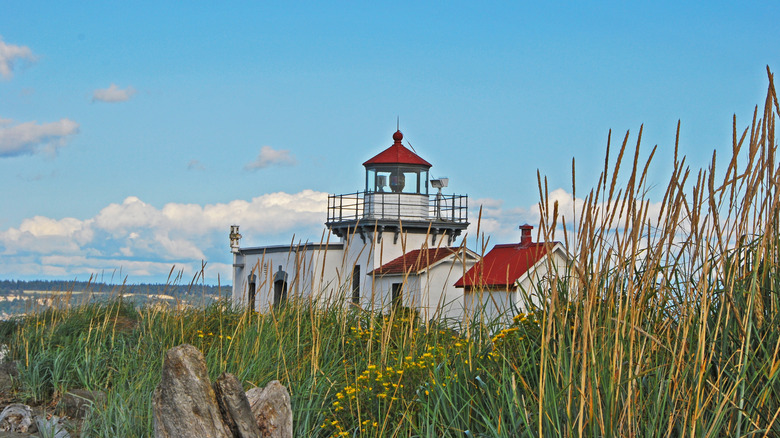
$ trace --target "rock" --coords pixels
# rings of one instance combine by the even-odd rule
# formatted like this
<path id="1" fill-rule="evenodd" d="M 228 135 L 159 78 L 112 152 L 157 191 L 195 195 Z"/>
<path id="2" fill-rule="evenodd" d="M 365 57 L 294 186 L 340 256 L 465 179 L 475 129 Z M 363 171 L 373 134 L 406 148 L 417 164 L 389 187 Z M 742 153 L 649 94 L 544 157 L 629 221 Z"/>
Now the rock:
<path id="1" fill-rule="evenodd" d="M 102 391 L 91 391 L 84 389 L 75 389 L 64 394 L 60 402 L 64 412 L 68 417 L 81 419 L 84 418 L 93 405 L 104 405 L 107 400 L 106 394 Z"/>
<path id="2" fill-rule="evenodd" d="M 256 422 L 245 393 L 240 383 L 234 375 L 227 373 L 223 373 L 214 384 L 214 388 L 223 419 L 235 438 L 260 438 L 262 437 L 259 427 Z"/>
<path id="3" fill-rule="evenodd" d="M 203 355 L 192 345 L 185 344 L 170 349 L 166 354 L 162 370 L 162 379 L 154 391 L 153 400 L 154 429 L 156 438 L 200 437 L 205 438 L 230 438 L 232 435 L 222 419 L 214 390 L 210 383 Z"/>
<path id="4" fill-rule="evenodd" d="M 0 393 L 5 393 L 11 391 L 13 388 L 14 381 L 19 379 L 18 362 L 16 361 L 10 361 L 8 362 L 4 362 L 0 364 Z"/>
<path id="5" fill-rule="evenodd" d="M 0 431 L 17 432 L 26 433 L 32 424 L 32 411 L 29 406 L 22 404 L 10 404 L 0 414 Z"/>
<path id="6" fill-rule="evenodd" d="M 268 383 L 265 388 L 253 388 L 247 391 L 246 395 L 256 422 L 259 427 L 263 437 L 280 438 L 292 438 L 293 434 L 292 412 L 289 392 L 279 381 L 275 380 Z"/>

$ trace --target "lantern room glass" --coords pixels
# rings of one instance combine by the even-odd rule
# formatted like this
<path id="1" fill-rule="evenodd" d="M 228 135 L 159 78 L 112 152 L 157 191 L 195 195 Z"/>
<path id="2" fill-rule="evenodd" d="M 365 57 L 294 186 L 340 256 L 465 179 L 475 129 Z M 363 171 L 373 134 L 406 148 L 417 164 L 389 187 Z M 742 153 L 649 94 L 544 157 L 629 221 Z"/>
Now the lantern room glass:
<path id="1" fill-rule="evenodd" d="M 383 166 L 381 167 L 371 168 L 367 169 L 366 176 L 366 193 L 390 193 L 417 194 L 428 195 L 428 173 L 427 169 L 408 166 Z"/>

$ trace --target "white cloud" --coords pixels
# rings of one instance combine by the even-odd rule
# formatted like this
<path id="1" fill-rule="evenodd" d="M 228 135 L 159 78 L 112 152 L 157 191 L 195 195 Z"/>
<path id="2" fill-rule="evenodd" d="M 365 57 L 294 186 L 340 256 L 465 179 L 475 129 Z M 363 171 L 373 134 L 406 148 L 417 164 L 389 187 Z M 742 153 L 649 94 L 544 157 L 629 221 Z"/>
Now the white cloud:
<path id="1" fill-rule="evenodd" d="M 3 256 L 21 254 L 46 254 L 50 253 L 77 254 L 81 252 L 81 248 L 71 236 L 53 235 L 48 235 L 36 236 L 31 233 L 22 231 L 18 229 L 11 228 L 0 233 L 0 252 Z"/>
<path id="2" fill-rule="evenodd" d="M 526 223 L 534 226 L 533 237 L 536 241 L 539 224 L 542 218 L 542 211 L 540 203 L 536 203 L 527 207 L 506 207 L 504 201 L 488 198 L 470 201 L 472 208 L 469 212 L 471 223 L 466 231 L 470 237 L 469 244 L 471 248 L 479 225 L 479 237 L 490 238 L 488 248 L 494 244 L 519 241 L 520 235 L 519 226 Z M 567 236 L 570 242 L 574 235 L 574 230 L 578 223 L 585 205 L 585 199 L 576 197 L 560 187 L 548 193 L 549 215 L 552 216 L 556 203 L 558 204 L 558 215 L 555 233 L 550 238 L 559 241 L 564 240 L 563 225 L 565 220 Z M 599 225 L 613 229 L 623 228 L 626 217 L 616 213 L 612 218 L 611 223 L 607 223 L 610 217 L 607 213 L 621 206 L 613 204 L 599 203 L 595 210 L 598 214 Z M 656 224 L 661 208 L 661 204 L 657 202 L 647 204 L 648 212 L 647 219 Z M 481 220 L 478 220 L 480 206 L 482 210 Z M 552 224 L 552 217 L 550 217 L 548 223 Z"/>
<path id="3" fill-rule="evenodd" d="M 245 165 L 246 170 L 254 171 L 268 167 L 272 165 L 280 165 L 287 166 L 294 165 L 297 163 L 296 159 L 292 156 L 288 150 L 276 150 L 269 146 L 263 146 L 260 151 L 260 152 L 255 160 Z"/>
<path id="4" fill-rule="evenodd" d="M 230 282 L 231 269 L 229 264 L 220 262 L 229 260 L 228 235 L 230 224 L 240 224 L 250 246 L 270 243 L 261 239 L 275 239 L 279 234 L 308 233 L 318 236 L 323 226 L 327 204 L 327 193 L 305 190 L 298 193 L 270 193 L 252 199 L 205 205 L 170 203 L 158 208 L 132 196 L 119 203 L 109 204 L 93 217 L 86 219 L 67 218 L 55 219 L 39 216 L 25 219 L 19 227 L 0 231 L 0 272 L 13 273 L 17 275 L 60 276 L 86 275 L 120 268 L 133 277 L 155 276 L 154 281 L 165 281 L 159 277 L 168 273 L 173 265 L 194 273 L 199 269 L 201 260 L 211 260 L 209 269 L 215 277 L 219 273 L 224 281 Z M 283 243 L 290 237 L 285 235 L 283 239 L 272 243 Z M 148 279 L 134 278 L 130 281 L 149 281 Z"/>
<path id="5" fill-rule="evenodd" d="M 60 220 L 56 220 L 40 216 L 36 216 L 30 219 L 25 219 L 20 226 L 19 230 L 23 232 L 27 232 L 36 237 L 49 236 L 64 236 L 71 237 L 80 236 L 78 240 L 83 243 L 83 242 L 91 240 L 91 234 L 84 235 L 80 234 L 89 230 L 89 222 L 81 221 L 74 218 L 65 218 Z"/>
<path id="6" fill-rule="evenodd" d="M 8 127 L 11 122 L 6 119 L 0 125 L 0 157 L 6 157 L 37 153 L 42 150 L 52 154 L 56 154 L 57 149 L 65 145 L 68 139 L 79 131 L 79 124 L 69 119 L 62 119 L 57 122 L 38 124 L 34 121 L 23 123 Z"/>
<path id="7" fill-rule="evenodd" d="M 154 207 L 145 203 L 136 197 L 130 196 L 120 204 L 113 203 L 102 209 L 94 219 L 96 227 L 109 232 L 116 237 L 129 235 L 134 229 L 141 228 L 158 228 L 162 220 L 160 211 Z"/>
<path id="8" fill-rule="evenodd" d="M 480 236 L 490 237 L 490 243 L 503 243 L 519 241 L 519 225 L 529 223 L 535 226 L 538 222 L 538 216 L 533 213 L 530 208 L 514 207 L 504 207 L 504 201 L 490 198 L 483 198 L 470 201 L 472 208 L 469 213 L 471 223 L 466 231 L 472 239 L 477 236 L 477 229 Z M 482 208 L 481 219 L 479 213 Z"/>
<path id="9" fill-rule="evenodd" d="M 6 79 L 10 79 L 13 75 L 14 64 L 16 60 L 26 60 L 32 62 L 36 61 L 36 58 L 29 47 L 6 44 L 0 36 L 0 76 Z"/>
<path id="10" fill-rule="evenodd" d="M 290 194 L 282 192 L 267 194 L 254 198 L 249 202 L 241 200 L 233 201 L 227 204 L 220 204 L 204 207 L 203 218 L 213 225 L 228 226 L 232 223 L 245 224 L 244 229 L 271 234 L 277 234 L 290 230 L 294 231 L 301 228 L 324 223 L 326 218 L 327 200 L 327 193 L 310 190 L 305 190 L 295 194 Z"/>
<path id="11" fill-rule="evenodd" d="M 91 226 L 91 221 L 83 221 L 73 218 L 66 218 L 59 220 L 52 219 L 40 216 L 36 216 L 24 220 L 18 229 L 12 228 L 5 231 L 0 231 L 0 244 L 5 247 L 3 254 L 15 254 L 20 252 L 44 254 L 54 252 L 69 254 L 78 254 L 82 252 L 81 247 L 93 240 L 93 232 Z"/>
<path id="12" fill-rule="evenodd" d="M 557 223 L 561 224 L 561 217 L 565 218 L 568 230 L 576 225 L 575 221 L 579 221 L 586 204 L 585 199 L 581 198 L 574 198 L 572 194 L 561 188 L 558 188 L 549 193 L 547 210 L 549 210 L 549 215 L 552 216 L 555 204 L 557 201 L 559 216 Z M 611 229 L 620 229 L 624 227 L 628 209 L 623 207 L 622 201 L 620 202 L 611 201 L 611 203 L 601 202 L 595 206 L 593 212 L 596 214 L 597 224 L 602 227 L 607 227 Z M 648 202 L 647 207 L 647 220 L 654 224 L 658 223 L 662 205 L 660 202 Z M 541 219 L 541 207 L 539 203 L 531 207 L 531 211 L 537 222 Z M 617 211 L 614 215 L 610 212 Z"/>
<path id="13" fill-rule="evenodd" d="M 40 262 L 41 266 L 48 271 L 55 272 L 65 271 L 67 275 L 83 275 L 87 276 L 103 272 L 117 271 L 121 277 L 128 276 L 131 282 L 134 278 L 153 276 L 167 276 L 173 266 L 177 270 L 181 270 L 186 274 L 193 275 L 196 271 L 196 266 L 199 270 L 200 264 L 173 264 L 168 262 L 142 261 L 111 258 L 99 259 L 87 257 L 70 257 L 53 255 L 41 257 Z"/>
<path id="14" fill-rule="evenodd" d="M 125 89 L 120 89 L 116 84 L 112 83 L 107 89 L 96 89 L 93 93 L 92 102 L 97 101 L 111 103 L 121 102 L 129 100 L 136 92 L 136 91 L 131 85 Z"/>

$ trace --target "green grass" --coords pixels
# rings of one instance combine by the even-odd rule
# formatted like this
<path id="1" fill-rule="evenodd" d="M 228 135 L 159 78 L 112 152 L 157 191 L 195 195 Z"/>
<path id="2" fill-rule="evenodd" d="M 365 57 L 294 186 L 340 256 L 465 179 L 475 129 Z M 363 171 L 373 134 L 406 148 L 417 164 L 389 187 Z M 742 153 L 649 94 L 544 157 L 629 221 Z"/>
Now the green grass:
<path id="1" fill-rule="evenodd" d="M 212 379 L 224 371 L 235 374 L 246 388 L 278 379 L 291 390 L 296 436 L 496 437 L 665 436 L 780 436 L 780 183 L 774 126 L 779 110 L 771 76 L 764 111 L 741 133 L 734 122 L 733 154 L 722 168 L 710 167 L 693 173 L 675 153 L 670 182 L 661 202 L 649 203 L 647 173 L 654 151 L 644 163 L 639 162 L 641 131 L 631 161 L 627 135 L 612 165 L 608 154 L 599 184 L 586 195 L 574 221 L 562 218 L 557 204 L 549 200 L 546 181 L 540 178 L 540 230 L 546 240 L 563 239 L 573 258 L 571 266 L 538 286 L 548 299 L 542 308 L 516 315 L 510 326 L 497 327 L 494 321 L 468 321 L 454 330 L 443 321 L 423 322 L 411 311 L 382 316 L 336 302 L 326 306 L 295 300 L 275 314 L 238 313 L 225 301 L 200 309 L 140 308 L 118 301 L 51 310 L 0 325 L 0 337 L 23 366 L 18 398 L 33 403 L 56 401 L 63 392 L 77 387 L 107 391 L 108 404 L 96 407 L 81 427 L 82 436 L 152 436 L 152 393 L 159 380 L 164 351 L 182 343 L 192 344 L 204 353 Z"/>

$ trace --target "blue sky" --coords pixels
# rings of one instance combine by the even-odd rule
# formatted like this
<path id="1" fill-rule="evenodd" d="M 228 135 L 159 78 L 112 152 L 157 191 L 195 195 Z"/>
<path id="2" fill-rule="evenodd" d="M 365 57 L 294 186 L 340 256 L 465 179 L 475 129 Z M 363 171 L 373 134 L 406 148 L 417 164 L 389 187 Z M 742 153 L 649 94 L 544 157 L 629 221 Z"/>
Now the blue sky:
<path id="1" fill-rule="evenodd" d="M 348 193 L 364 188 L 363 162 L 391 144 L 397 116 L 405 137 L 433 167 L 433 176 L 449 176 L 451 192 L 470 195 L 473 218 L 481 204 L 485 209 L 484 227 L 496 241 L 516 241 L 518 223 L 538 221 L 532 206 L 538 202 L 537 169 L 549 179 L 550 188 L 571 192 L 571 159 L 576 158 L 578 192 L 596 184 L 610 128 L 619 140 L 630 130 L 633 139 L 643 123 L 643 150 L 659 145 L 652 176 L 663 194 L 678 118 L 681 122 L 681 151 L 695 168 L 706 165 L 713 151 L 730 149 L 732 115 L 745 127 L 767 91 L 766 67 L 780 69 L 780 6 L 773 2 L 679 4 L 675 2 L 615 3 L 397 2 L 381 6 L 360 2 L 125 2 L 4 2 L 0 9 L 0 222 L 0 278 L 88 278 L 90 273 L 127 277 L 130 282 L 164 281 L 172 265 L 189 275 L 207 260 L 207 282 L 229 281 L 228 225 L 240 223 L 245 245 L 252 246 L 321 238 L 326 193 Z"/>

